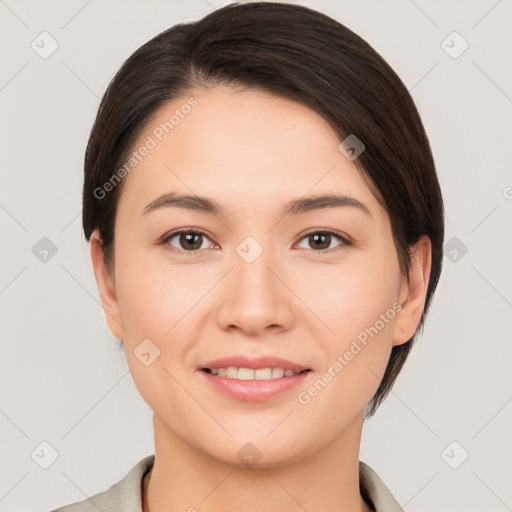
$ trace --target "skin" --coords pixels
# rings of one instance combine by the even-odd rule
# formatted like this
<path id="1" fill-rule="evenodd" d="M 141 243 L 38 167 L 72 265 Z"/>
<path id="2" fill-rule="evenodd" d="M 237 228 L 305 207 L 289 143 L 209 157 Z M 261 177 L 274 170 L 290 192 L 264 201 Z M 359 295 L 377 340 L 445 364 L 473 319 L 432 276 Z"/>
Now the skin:
<path id="1" fill-rule="evenodd" d="M 115 264 L 111 274 L 104 265 L 100 233 L 94 231 L 90 247 L 93 266 L 111 334 L 124 342 L 126 357 L 137 388 L 154 413 L 155 464 L 144 484 L 144 510 L 154 512 L 195 508 L 200 511 L 357 511 L 370 510 L 359 493 L 358 460 L 364 409 L 378 388 L 393 346 L 407 342 L 416 331 L 423 311 L 430 269 L 430 240 L 423 236 L 413 249 L 409 281 L 401 274 L 388 215 L 369 190 L 356 167 L 337 149 L 340 142 L 328 124 L 316 113 L 297 103 L 259 91 L 219 87 L 195 91 L 162 107 L 134 147 L 140 147 L 154 128 L 193 95 L 199 104 L 126 176 L 115 221 Z M 299 387 L 261 403 L 235 401 L 214 390 L 197 370 L 200 365 L 217 358 L 237 354 L 280 356 L 313 369 Z M 402 310 L 306 405 L 299 403 L 297 393 L 308 389 L 350 346 L 355 337 L 396 303 L 404 303 Z M 223 217 L 171 207 L 161 208 L 143 216 L 142 210 L 163 192 L 173 192 L 211 197 L 227 210 Z M 365 204 L 371 215 L 351 206 L 320 209 L 296 215 L 281 215 L 284 202 L 322 192 L 348 195 Z M 196 256 L 180 253 L 192 250 L 178 236 L 159 245 L 160 238 L 183 227 L 206 232 Z M 147 367 L 132 352 L 147 337 L 160 349 L 160 356 Z M 248 264 L 235 249 L 250 234 L 264 250 L 254 262 Z M 253 467 L 244 466 L 236 454 L 249 441 L 263 454 Z M 331 230 L 353 240 L 346 245 L 334 236 L 325 242 L 323 254 L 307 234 Z"/>

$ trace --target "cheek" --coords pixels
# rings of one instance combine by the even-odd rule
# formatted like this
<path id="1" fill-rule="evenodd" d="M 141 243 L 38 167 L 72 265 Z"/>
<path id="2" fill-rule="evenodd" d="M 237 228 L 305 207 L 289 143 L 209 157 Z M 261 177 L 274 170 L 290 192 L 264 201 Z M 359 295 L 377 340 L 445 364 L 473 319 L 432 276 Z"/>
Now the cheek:
<path id="1" fill-rule="evenodd" d="M 152 410 L 179 417 L 189 398 L 178 383 L 183 381 L 181 371 L 176 372 L 176 361 L 182 361 L 189 349 L 187 337 L 183 335 L 183 330 L 190 318 L 186 314 L 199 297 L 180 281 L 178 271 L 172 272 L 160 263 L 144 260 L 144 254 L 133 251 L 119 258 L 119 272 L 116 276 L 116 289 L 122 321 L 127 331 L 123 341 L 126 359 L 135 384 L 140 394 Z"/>
<path id="2" fill-rule="evenodd" d="M 314 279 L 306 280 L 302 279 L 299 290 L 301 297 L 305 297 L 304 301 L 310 308 L 329 328 L 332 340 L 339 346 L 341 341 L 354 338 L 361 332 L 378 322 L 379 331 L 388 334 L 394 317 L 393 305 L 396 304 L 401 281 L 401 277 L 397 259 L 392 254 L 381 258 L 374 254 L 357 255 L 345 264 L 317 266 L 314 272 Z M 378 319 L 387 313 L 384 327 Z M 312 274 L 304 269 L 303 275 Z"/>
<path id="3" fill-rule="evenodd" d="M 163 342 L 166 334 L 180 319 L 193 304 L 197 302 L 200 285 L 200 276 L 187 271 L 183 272 L 180 267 L 168 262 L 164 257 L 151 257 L 160 251 L 153 249 L 149 251 L 137 247 L 140 242 L 133 240 L 132 250 L 127 250 L 130 241 L 118 244 L 118 251 L 116 255 L 119 271 L 116 275 L 116 291 L 123 323 L 134 338 L 143 336 Z"/>
<path id="4" fill-rule="evenodd" d="M 139 390 L 149 403 L 160 394 L 155 391 L 160 388 L 163 395 L 175 384 L 167 370 L 175 374 L 177 368 L 181 374 L 180 364 L 188 363 L 193 345 L 193 340 L 197 340 L 196 332 L 202 325 L 196 316 L 201 310 L 201 299 L 211 287 L 213 276 L 196 266 L 197 271 L 170 262 L 164 257 L 148 257 L 148 253 L 142 249 L 125 250 L 129 243 L 118 244 L 119 258 L 116 254 L 116 264 L 119 263 L 116 275 L 116 291 L 123 325 L 126 329 L 124 344 L 127 361 Z M 154 364 L 144 366 L 144 359 L 154 360 Z"/>
<path id="5" fill-rule="evenodd" d="M 390 257 L 377 258 L 374 254 L 371 258 L 362 257 L 347 266 L 327 266 L 315 272 L 314 283 L 302 286 L 301 293 L 308 297 L 307 304 L 327 328 L 323 329 L 321 323 L 316 323 L 325 335 L 316 337 L 320 350 L 324 355 L 320 378 L 316 390 L 311 390 L 318 407 L 329 407 L 335 402 L 342 407 L 343 411 L 354 410 L 364 407 L 376 391 L 386 367 L 392 347 L 393 329 L 401 277 L 398 263 L 392 252 Z"/>
<path id="6" fill-rule="evenodd" d="M 322 425 L 312 424 L 312 427 L 320 428 L 335 435 L 341 425 L 347 424 L 364 409 L 378 389 L 388 363 L 392 347 L 393 320 L 395 312 L 386 301 L 376 301 L 370 304 L 368 302 L 356 303 L 332 311 L 329 318 L 336 334 L 318 341 L 319 349 L 324 355 L 322 367 L 318 368 L 316 379 L 308 388 L 303 389 L 297 399 L 304 407 L 304 413 L 322 419 Z"/>

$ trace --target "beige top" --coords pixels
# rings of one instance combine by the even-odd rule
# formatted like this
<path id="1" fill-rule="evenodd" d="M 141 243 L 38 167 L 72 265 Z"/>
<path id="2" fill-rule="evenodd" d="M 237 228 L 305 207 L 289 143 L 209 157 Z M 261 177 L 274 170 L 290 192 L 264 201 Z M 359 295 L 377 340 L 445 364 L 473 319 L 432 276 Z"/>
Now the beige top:
<path id="1" fill-rule="evenodd" d="M 107 490 L 82 501 L 59 508 L 51 512 L 142 512 L 142 488 L 144 476 L 150 471 L 153 465 L 155 456 L 151 455 L 141 460 L 127 473 L 125 477 Z M 402 510 L 400 506 L 378 475 L 364 462 L 360 461 L 359 465 L 360 487 L 361 493 L 364 499 L 375 512 L 398 512 Z"/>

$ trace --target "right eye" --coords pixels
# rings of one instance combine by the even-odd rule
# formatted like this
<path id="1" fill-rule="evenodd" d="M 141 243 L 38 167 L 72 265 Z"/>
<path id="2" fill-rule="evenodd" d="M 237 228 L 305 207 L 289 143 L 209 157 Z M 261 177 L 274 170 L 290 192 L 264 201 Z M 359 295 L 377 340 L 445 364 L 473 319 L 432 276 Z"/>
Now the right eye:
<path id="1" fill-rule="evenodd" d="M 206 240 L 211 241 L 204 233 L 191 230 L 181 230 L 168 235 L 162 240 L 162 244 L 170 245 L 175 251 L 182 253 L 194 253 L 203 249 L 205 249 L 212 245 L 212 243 L 204 245 Z"/>

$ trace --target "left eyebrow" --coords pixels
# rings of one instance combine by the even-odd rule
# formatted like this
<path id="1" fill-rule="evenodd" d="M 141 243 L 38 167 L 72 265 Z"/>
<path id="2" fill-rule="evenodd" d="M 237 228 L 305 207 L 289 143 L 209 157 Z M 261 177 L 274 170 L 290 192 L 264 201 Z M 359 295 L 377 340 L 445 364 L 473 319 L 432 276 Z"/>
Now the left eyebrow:
<path id="1" fill-rule="evenodd" d="M 372 218 L 370 210 L 366 205 L 357 199 L 346 195 L 327 194 L 327 195 L 308 196 L 291 201 L 286 205 L 283 213 L 286 215 L 289 214 L 295 215 L 315 210 L 327 208 L 344 207 L 353 207 L 362 211 Z"/>
<path id="2" fill-rule="evenodd" d="M 206 197 L 191 195 L 181 195 L 173 192 L 163 194 L 143 208 L 142 215 L 144 215 L 161 208 L 170 207 L 175 207 L 218 216 L 225 216 L 227 211 L 218 203 L 212 199 Z M 342 207 L 353 207 L 359 209 L 372 218 L 370 211 L 366 205 L 357 199 L 349 196 L 332 194 L 322 195 L 308 196 L 292 200 L 285 205 L 283 209 L 283 215 L 296 215 L 319 209 Z"/>

